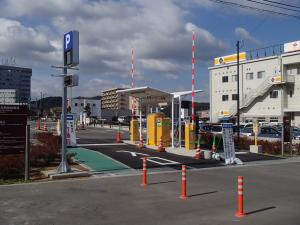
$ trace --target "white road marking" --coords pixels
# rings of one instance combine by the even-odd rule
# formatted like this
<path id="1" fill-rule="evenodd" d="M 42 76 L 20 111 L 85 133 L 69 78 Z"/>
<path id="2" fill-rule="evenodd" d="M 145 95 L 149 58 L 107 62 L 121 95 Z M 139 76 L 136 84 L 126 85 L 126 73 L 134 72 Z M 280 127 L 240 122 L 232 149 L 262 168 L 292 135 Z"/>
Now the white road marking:
<path id="1" fill-rule="evenodd" d="M 134 157 L 138 156 L 136 155 L 148 156 L 150 155 L 142 153 L 128 151 L 122 150 L 118 151 L 115 152 L 122 152 L 129 153 Z"/>
<path id="2" fill-rule="evenodd" d="M 153 162 L 151 163 L 155 163 L 161 165 L 175 165 L 180 164 L 180 163 L 170 160 L 164 158 L 156 157 L 149 157 L 148 156 L 147 161 Z M 162 161 L 166 161 L 166 163 L 161 162 L 157 161 L 156 161 L 153 159 L 158 159 Z"/>
<path id="3" fill-rule="evenodd" d="M 124 143 L 107 143 L 103 144 L 77 144 L 78 147 L 89 146 L 104 146 L 119 145 L 127 145 Z"/>

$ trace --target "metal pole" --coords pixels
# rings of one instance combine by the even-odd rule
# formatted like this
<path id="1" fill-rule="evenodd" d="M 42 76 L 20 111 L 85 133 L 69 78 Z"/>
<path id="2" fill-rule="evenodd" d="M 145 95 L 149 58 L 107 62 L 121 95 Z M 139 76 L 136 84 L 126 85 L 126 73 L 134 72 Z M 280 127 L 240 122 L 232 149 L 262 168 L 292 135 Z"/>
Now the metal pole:
<path id="1" fill-rule="evenodd" d="M 28 181 L 30 178 L 30 126 L 28 123 L 26 126 L 26 138 L 25 155 L 25 181 Z"/>
<path id="2" fill-rule="evenodd" d="M 181 148 L 181 97 L 179 94 L 179 119 L 178 117 L 179 123 L 179 129 L 178 127 L 179 131 L 179 148 Z"/>
<path id="3" fill-rule="evenodd" d="M 172 148 L 174 148 L 174 96 L 172 96 L 172 111 L 171 109 L 172 113 L 171 111 L 172 115 L 171 119 L 172 118 L 171 124 L 172 123 L 171 131 L 172 141 Z"/>
<path id="4" fill-rule="evenodd" d="M 60 173 L 64 173 L 72 171 L 71 170 L 67 162 L 66 157 L 66 120 L 67 102 L 67 88 L 65 85 L 64 80 L 64 76 L 65 76 L 67 75 L 67 67 L 63 67 L 63 71 L 62 84 L 62 91 L 63 89 L 62 96 L 62 108 L 61 121 L 61 125 L 62 133 L 61 131 L 62 141 L 61 160 L 61 162 L 58 168 L 58 172 Z M 64 62 L 64 51 L 63 53 L 62 62 Z"/>
<path id="5" fill-rule="evenodd" d="M 237 148 L 239 148 L 240 138 L 240 86 L 239 88 L 240 84 L 239 63 L 240 44 L 240 43 L 238 40 L 236 45 L 237 49 Z"/>

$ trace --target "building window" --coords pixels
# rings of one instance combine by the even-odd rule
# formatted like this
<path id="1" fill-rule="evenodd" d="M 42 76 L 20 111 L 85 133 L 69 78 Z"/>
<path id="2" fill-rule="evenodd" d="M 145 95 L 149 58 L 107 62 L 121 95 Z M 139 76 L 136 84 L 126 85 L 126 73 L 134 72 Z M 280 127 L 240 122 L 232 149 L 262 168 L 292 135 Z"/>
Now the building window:
<path id="1" fill-rule="evenodd" d="M 270 91 L 270 98 L 278 98 L 278 91 L 277 90 L 275 91 Z"/>
<path id="2" fill-rule="evenodd" d="M 237 101 L 238 99 L 238 94 L 232 94 L 232 99 L 233 101 Z"/>
<path id="3" fill-rule="evenodd" d="M 84 105 L 82 102 L 81 104 L 82 108 Z"/>
<path id="4" fill-rule="evenodd" d="M 97 106 L 95 105 L 97 104 L 93 104 L 93 107 Z"/>
<path id="5" fill-rule="evenodd" d="M 253 80 L 253 73 L 246 73 L 246 80 Z"/>
<path id="6" fill-rule="evenodd" d="M 232 82 L 237 82 L 237 75 L 232 75 Z"/>
<path id="7" fill-rule="evenodd" d="M 222 95 L 222 101 L 228 101 L 228 95 Z"/>
<path id="8" fill-rule="evenodd" d="M 290 89 L 289 94 L 289 95 L 291 99 L 293 95 L 293 91 L 291 90 Z"/>
<path id="9" fill-rule="evenodd" d="M 228 82 L 228 76 L 224 76 L 223 75 L 222 80 L 223 83 Z"/>
<path id="10" fill-rule="evenodd" d="M 78 103 L 75 103 L 74 106 L 77 107 L 78 105 Z"/>
<path id="11" fill-rule="evenodd" d="M 300 75 L 300 67 L 298 67 L 297 70 L 297 75 Z"/>
<path id="12" fill-rule="evenodd" d="M 257 72 L 257 79 L 263 79 L 265 76 L 265 71 L 261 71 Z"/>

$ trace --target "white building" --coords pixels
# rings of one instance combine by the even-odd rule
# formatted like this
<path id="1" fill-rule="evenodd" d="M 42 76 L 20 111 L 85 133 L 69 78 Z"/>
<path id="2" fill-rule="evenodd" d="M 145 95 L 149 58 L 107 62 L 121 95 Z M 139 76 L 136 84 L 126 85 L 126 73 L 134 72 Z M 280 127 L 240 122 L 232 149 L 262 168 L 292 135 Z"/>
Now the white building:
<path id="1" fill-rule="evenodd" d="M 0 89 L 0 103 L 3 104 L 7 104 L 16 103 L 17 101 L 16 102 L 17 96 L 17 91 L 14 89 Z"/>
<path id="2" fill-rule="evenodd" d="M 292 124 L 300 126 L 300 41 L 284 44 L 284 52 L 277 55 L 267 56 L 260 58 L 252 59 L 244 53 L 240 54 L 239 78 L 240 94 L 240 120 L 243 121 L 256 119 L 268 122 L 282 121 L 283 116 L 291 116 Z M 210 118 L 212 122 L 217 122 L 221 120 L 235 117 L 237 110 L 237 55 L 220 57 L 215 59 L 214 66 L 209 68 L 210 74 Z"/>
<path id="3" fill-rule="evenodd" d="M 71 113 L 75 113 L 74 114 L 79 117 L 85 110 L 87 105 L 88 107 L 89 105 L 91 114 L 90 117 L 94 117 L 101 118 L 101 97 L 99 96 L 95 96 L 97 97 L 81 97 L 73 98 L 71 104 L 72 104 L 71 109 Z"/>

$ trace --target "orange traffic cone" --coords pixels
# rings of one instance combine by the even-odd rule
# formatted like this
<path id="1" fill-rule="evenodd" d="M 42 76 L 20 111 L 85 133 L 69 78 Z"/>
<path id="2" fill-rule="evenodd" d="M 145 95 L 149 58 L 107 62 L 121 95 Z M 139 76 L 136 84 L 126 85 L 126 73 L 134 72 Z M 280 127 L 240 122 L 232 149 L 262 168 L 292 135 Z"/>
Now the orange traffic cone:
<path id="1" fill-rule="evenodd" d="M 121 136 L 120 128 L 119 126 L 117 134 L 116 143 L 122 143 Z"/>
<path id="2" fill-rule="evenodd" d="M 40 119 L 38 118 L 36 126 L 36 129 L 38 130 L 42 129 L 41 128 L 40 124 L 41 125 L 40 123 Z"/>
<path id="3" fill-rule="evenodd" d="M 201 159 L 201 155 L 200 142 L 200 138 L 198 138 L 197 149 L 196 148 L 196 153 L 194 157 L 194 158 L 198 160 Z"/>
<path id="4" fill-rule="evenodd" d="M 164 146 L 163 145 L 163 141 L 161 136 L 160 141 L 160 143 L 157 150 L 159 152 L 166 152 Z"/>
<path id="5" fill-rule="evenodd" d="M 143 138 L 143 134 L 141 134 L 141 139 L 139 144 L 139 148 L 142 149 L 146 148 L 145 147 Z"/>
<path id="6" fill-rule="evenodd" d="M 47 126 L 46 120 L 44 123 L 44 128 L 43 129 L 44 131 L 48 131 Z"/>

